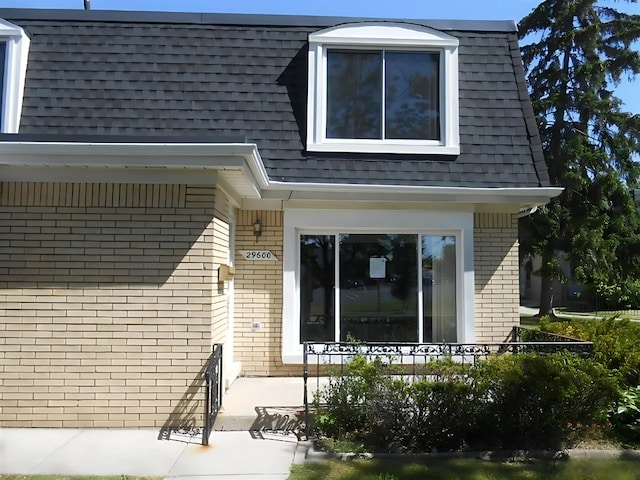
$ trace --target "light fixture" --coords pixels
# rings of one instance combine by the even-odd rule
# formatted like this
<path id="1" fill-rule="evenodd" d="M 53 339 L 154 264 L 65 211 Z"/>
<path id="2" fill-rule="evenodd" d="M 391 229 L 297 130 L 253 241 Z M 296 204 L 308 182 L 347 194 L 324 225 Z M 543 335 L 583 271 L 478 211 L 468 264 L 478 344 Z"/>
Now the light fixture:
<path id="1" fill-rule="evenodd" d="M 260 219 L 256 219 L 253 224 L 253 226 L 254 234 L 256 238 L 257 243 L 258 239 L 262 234 L 262 224 Z"/>

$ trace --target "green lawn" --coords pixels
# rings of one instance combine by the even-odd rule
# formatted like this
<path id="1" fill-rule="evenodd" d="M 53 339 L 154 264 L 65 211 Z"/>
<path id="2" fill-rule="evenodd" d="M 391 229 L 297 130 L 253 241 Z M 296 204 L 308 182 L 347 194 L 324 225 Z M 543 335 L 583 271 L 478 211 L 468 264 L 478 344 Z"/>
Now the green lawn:
<path id="1" fill-rule="evenodd" d="M 537 317 L 529 316 L 521 314 L 520 317 L 520 326 L 532 329 L 539 330 L 540 326 L 540 319 Z"/>
<path id="2" fill-rule="evenodd" d="M 530 463 L 508 463 L 492 462 L 470 459 L 457 458 L 455 459 L 434 459 L 423 462 L 376 460 L 340 461 L 336 460 L 298 465 L 293 465 L 289 480 L 477 480 L 636 480 L 640 479 L 640 460 L 636 459 L 621 460 L 617 459 L 573 459 L 569 461 L 537 461 Z"/>

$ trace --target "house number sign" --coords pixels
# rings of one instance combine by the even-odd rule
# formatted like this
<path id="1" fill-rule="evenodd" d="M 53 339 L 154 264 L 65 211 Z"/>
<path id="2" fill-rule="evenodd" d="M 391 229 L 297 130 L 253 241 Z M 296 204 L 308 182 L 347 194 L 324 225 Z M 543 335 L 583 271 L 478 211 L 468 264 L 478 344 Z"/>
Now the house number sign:
<path id="1" fill-rule="evenodd" d="M 239 252 L 245 260 L 262 261 L 278 261 L 277 257 L 269 250 L 243 250 Z"/>

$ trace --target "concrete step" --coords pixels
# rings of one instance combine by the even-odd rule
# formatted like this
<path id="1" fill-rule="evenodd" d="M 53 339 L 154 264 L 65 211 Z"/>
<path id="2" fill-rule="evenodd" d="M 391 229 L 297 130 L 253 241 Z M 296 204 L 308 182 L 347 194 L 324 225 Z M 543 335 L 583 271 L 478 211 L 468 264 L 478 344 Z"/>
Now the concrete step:
<path id="1" fill-rule="evenodd" d="M 269 406 L 267 407 L 255 407 L 255 412 L 251 414 L 239 412 L 226 412 L 223 410 L 219 413 L 214 424 L 214 431 L 262 431 L 281 432 L 286 433 L 299 431 L 304 422 L 304 406 Z"/>
<path id="2" fill-rule="evenodd" d="M 302 377 L 238 377 L 223 396 L 222 406 L 214 424 L 214 431 L 257 431 L 291 433 L 297 432 L 301 429 L 304 422 L 304 383 Z M 325 384 L 326 380 L 313 378 L 309 380 L 308 393 L 309 402 L 313 401 L 313 396 L 319 385 Z"/>

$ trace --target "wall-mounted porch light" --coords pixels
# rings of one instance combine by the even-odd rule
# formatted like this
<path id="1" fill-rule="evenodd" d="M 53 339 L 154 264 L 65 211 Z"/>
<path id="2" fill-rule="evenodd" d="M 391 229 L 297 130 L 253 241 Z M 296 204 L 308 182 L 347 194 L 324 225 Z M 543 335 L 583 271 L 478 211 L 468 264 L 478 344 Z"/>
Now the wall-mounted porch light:
<path id="1" fill-rule="evenodd" d="M 259 237 L 262 235 L 263 229 L 262 224 L 260 219 L 256 219 L 253 224 L 253 226 L 254 234 L 256 238 L 256 242 L 257 242 Z"/>

